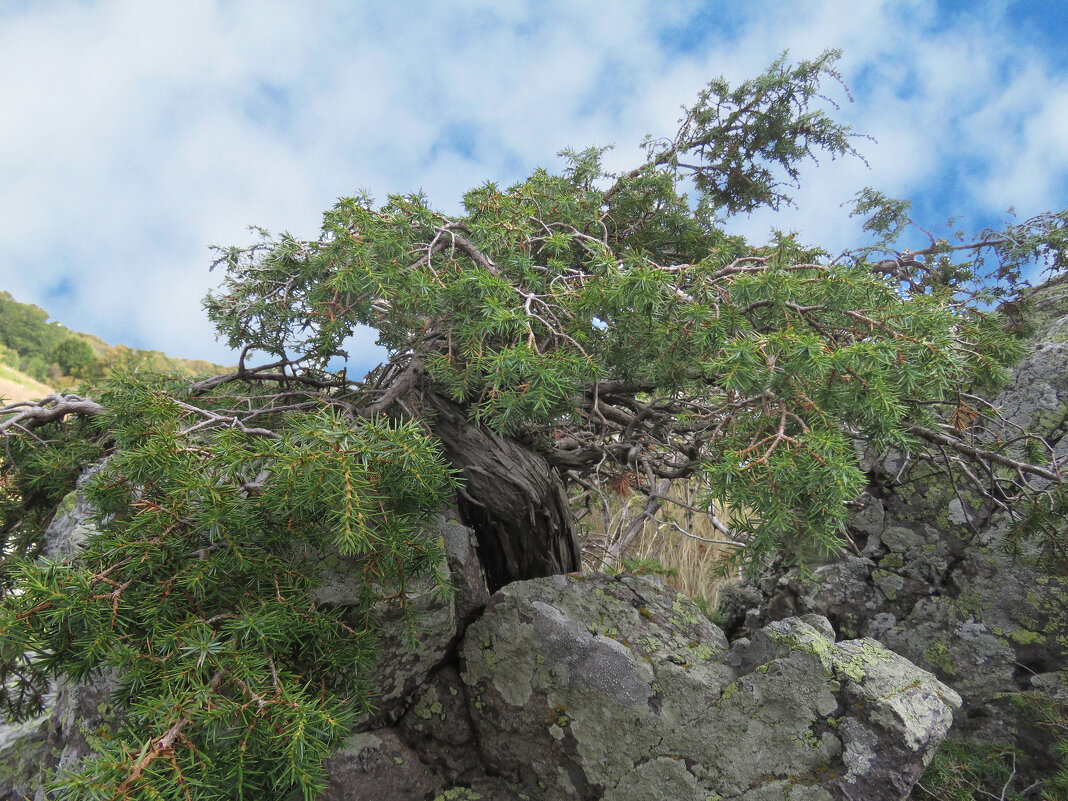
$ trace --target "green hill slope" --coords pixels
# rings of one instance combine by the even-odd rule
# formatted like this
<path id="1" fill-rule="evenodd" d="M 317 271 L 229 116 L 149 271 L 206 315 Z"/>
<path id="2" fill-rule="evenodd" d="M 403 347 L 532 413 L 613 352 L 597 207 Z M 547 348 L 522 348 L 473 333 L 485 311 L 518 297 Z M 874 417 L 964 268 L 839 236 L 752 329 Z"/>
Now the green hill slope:
<path id="1" fill-rule="evenodd" d="M 0 402 L 7 403 L 39 399 L 54 392 L 52 388 L 5 364 L 0 364 Z"/>
<path id="2" fill-rule="evenodd" d="M 12 394 L 7 394 L 0 387 L 0 396 L 16 400 L 14 389 L 26 380 L 39 382 L 47 394 L 48 388 L 45 384 L 62 387 L 78 380 L 99 378 L 114 370 L 149 370 L 184 373 L 190 375 L 219 375 L 234 369 L 205 361 L 171 357 L 160 351 L 135 349 L 122 345 L 110 345 L 98 336 L 72 330 L 50 319 L 49 313 L 36 305 L 20 303 L 8 292 L 0 290 L 0 364 L 5 365 L 19 375 L 10 376 Z"/>

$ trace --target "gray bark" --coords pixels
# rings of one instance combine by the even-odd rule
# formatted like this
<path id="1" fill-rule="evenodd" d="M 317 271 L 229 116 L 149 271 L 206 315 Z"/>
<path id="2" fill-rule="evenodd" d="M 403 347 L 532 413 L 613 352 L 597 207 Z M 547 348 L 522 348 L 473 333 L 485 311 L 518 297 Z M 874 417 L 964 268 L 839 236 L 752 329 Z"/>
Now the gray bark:
<path id="1" fill-rule="evenodd" d="M 430 390 L 425 397 L 435 414 L 431 429 L 441 443 L 444 457 L 462 473 L 463 487 L 458 494 L 458 508 L 463 521 L 474 530 L 479 544 L 479 558 L 486 572 L 491 593 L 513 581 L 576 571 L 580 566 L 580 553 L 573 526 L 573 518 L 562 482 L 554 469 L 541 457 L 519 443 L 473 423 L 460 405 Z"/>

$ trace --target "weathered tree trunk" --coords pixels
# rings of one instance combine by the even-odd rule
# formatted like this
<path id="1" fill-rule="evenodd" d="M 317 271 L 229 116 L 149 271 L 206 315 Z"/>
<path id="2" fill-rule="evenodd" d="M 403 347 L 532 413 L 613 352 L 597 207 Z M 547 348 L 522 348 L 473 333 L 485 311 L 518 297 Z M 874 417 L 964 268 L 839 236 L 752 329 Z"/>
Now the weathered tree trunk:
<path id="1" fill-rule="evenodd" d="M 575 571 L 580 568 L 580 552 L 574 532 L 573 516 L 560 478 L 545 460 L 520 444 L 473 423 L 458 404 L 430 390 L 425 397 L 434 411 L 433 432 L 440 440 L 445 458 L 462 473 L 464 486 L 459 495 L 459 511 L 465 523 L 475 531 L 479 546 L 479 554 L 491 592 L 512 581 Z"/>

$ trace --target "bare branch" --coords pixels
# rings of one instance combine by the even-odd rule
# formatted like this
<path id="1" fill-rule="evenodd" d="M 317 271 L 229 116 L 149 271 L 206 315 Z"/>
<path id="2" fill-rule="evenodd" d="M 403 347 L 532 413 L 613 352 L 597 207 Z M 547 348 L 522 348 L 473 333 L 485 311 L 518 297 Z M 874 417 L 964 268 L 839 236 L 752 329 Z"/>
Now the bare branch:
<path id="1" fill-rule="evenodd" d="M 56 393 L 48 396 L 36 402 L 23 402 L 0 408 L 0 416 L 11 414 L 0 422 L 0 434 L 14 428 L 30 431 L 43 425 L 61 420 L 71 414 L 87 417 L 102 415 L 106 410 L 99 403 L 77 395 Z"/>
<path id="2" fill-rule="evenodd" d="M 960 453 L 978 460 L 992 463 L 1011 468 L 1020 472 L 1035 475 L 1055 483 L 1060 483 L 1062 479 L 1060 472 L 1051 471 L 1036 465 L 1014 459 L 998 452 L 975 447 L 949 435 L 910 423 L 904 423 L 902 428 L 930 442 L 940 444 Z"/>

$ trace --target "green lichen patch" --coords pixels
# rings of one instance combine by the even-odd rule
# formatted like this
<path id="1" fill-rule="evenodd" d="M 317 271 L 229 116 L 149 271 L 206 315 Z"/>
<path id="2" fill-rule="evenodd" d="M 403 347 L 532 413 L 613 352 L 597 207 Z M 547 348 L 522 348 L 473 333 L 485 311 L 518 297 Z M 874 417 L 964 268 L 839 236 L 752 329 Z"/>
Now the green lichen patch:
<path id="1" fill-rule="evenodd" d="M 858 683 L 864 680 L 869 668 L 879 662 L 888 662 L 893 660 L 893 654 L 884 648 L 867 641 L 861 643 L 859 652 L 845 658 L 836 654 L 834 665 L 835 674 L 845 679 Z"/>
<path id="2" fill-rule="evenodd" d="M 1009 634 L 1010 639 L 1021 645 L 1036 644 L 1044 643 L 1048 637 L 1043 634 L 1022 627 L 1016 629 Z"/>
<path id="3" fill-rule="evenodd" d="M 433 801 L 479 801 L 485 797 L 482 794 L 468 788 L 460 787 L 453 787 L 445 790 L 441 793 L 434 797 Z"/>
<path id="4" fill-rule="evenodd" d="M 690 626 L 699 625 L 702 621 L 702 617 L 700 611 L 694 603 L 684 596 L 680 595 L 674 599 L 672 607 L 673 611 L 670 621 L 673 625 L 680 629 L 685 629 Z"/>
<path id="5" fill-rule="evenodd" d="M 955 677 L 957 674 L 955 662 L 950 656 L 948 646 L 941 642 L 932 642 L 923 653 L 923 657 L 928 665 L 936 670 L 941 674 L 948 677 Z"/>
<path id="6" fill-rule="evenodd" d="M 55 761 L 49 759 L 50 750 L 44 731 L 34 732 L 34 729 L 41 726 L 40 720 L 22 724 L 19 728 L 20 733 L 24 731 L 24 735 L 16 737 L 12 743 L 0 753 L 0 793 L 7 792 L 18 786 L 31 788 L 38 785 L 43 785 L 48 777 L 42 774 L 44 764 Z M 53 753 L 52 757 L 59 756 Z"/>
<path id="7" fill-rule="evenodd" d="M 872 580 L 875 585 L 889 601 L 893 601 L 897 599 L 899 593 L 904 585 L 904 579 L 900 576 L 885 570 L 877 569 L 872 572 Z"/>
<path id="8" fill-rule="evenodd" d="M 70 514 L 74 511 L 77 501 L 77 491 L 72 491 L 62 498 L 54 514 L 54 520 Z"/>
<path id="9" fill-rule="evenodd" d="M 816 657 L 826 672 L 830 675 L 835 658 L 835 648 L 833 644 L 815 629 L 805 623 L 795 622 L 791 629 L 785 631 L 773 629 L 769 626 L 762 631 L 761 635 L 766 637 L 772 642 L 793 652 L 808 654 Z"/>
<path id="10" fill-rule="evenodd" d="M 482 651 L 483 658 L 485 662 L 488 671 L 491 676 L 497 673 L 499 666 L 499 658 L 492 648 L 484 647 Z"/>
<path id="11" fill-rule="evenodd" d="M 689 649 L 697 661 L 704 662 L 712 661 L 717 656 L 718 652 L 714 649 L 699 643 L 692 643 Z"/>
<path id="12" fill-rule="evenodd" d="M 818 750 L 822 744 L 820 739 L 812 729 L 806 729 L 806 730 L 794 736 L 793 741 L 798 745 L 813 750 Z"/>
<path id="13" fill-rule="evenodd" d="M 717 704 L 717 709 L 721 708 L 721 705 L 735 695 L 739 691 L 739 686 L 737 682 L 731 682 L 724 690 Z"/>

